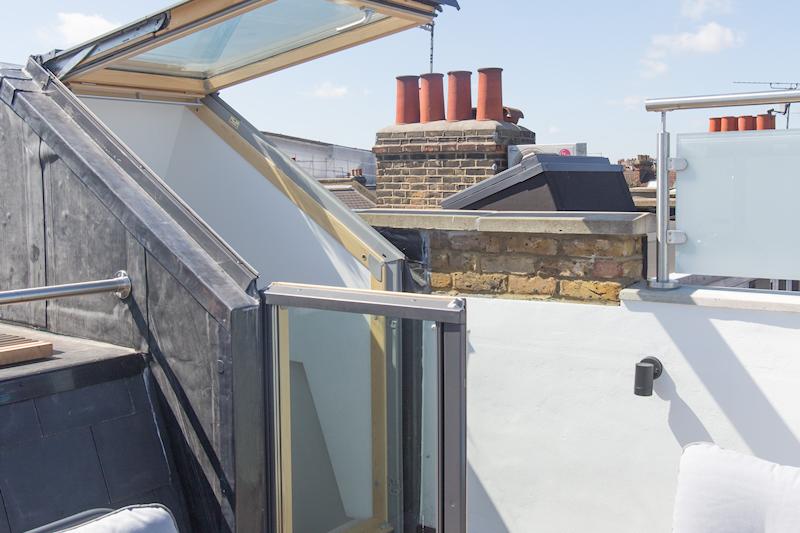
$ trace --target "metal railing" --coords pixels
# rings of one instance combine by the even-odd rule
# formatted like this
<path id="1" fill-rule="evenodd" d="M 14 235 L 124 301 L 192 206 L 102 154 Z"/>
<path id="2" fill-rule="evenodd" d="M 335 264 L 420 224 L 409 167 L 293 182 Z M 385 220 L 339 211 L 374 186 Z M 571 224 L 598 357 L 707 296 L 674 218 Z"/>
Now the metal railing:
<path id="1" fill-rule="evenodd" d="M 657 136 L 657 187 L 656 194 L 657 244 L 656 278 L 649 281 L 649 287 L 656 289 L 674 289 L 680 285 L 676 282 L 669 278 L 669 241 L 668 236 L 670 217 L 669 194 L 669 169 L 670 135 L 667 130 L 666 116 L 668 112 L 681 110 L 760 105 L 785 104 L 800 102 L 800 90 L 777 90 L 771 91 L 680 97 L 648 99 L 644 102 L 646 111 L 661 113 L 661 130 Z"/>
<path id="2" fill-rule="evenodd" d="M 116 272 L 113 278 L 94 281 L 21 289 L 4 291 L 0 291 L 0 305 L 29 302 L 92 294 L 112 292 L 120 299 L 125 299 L 130 295 L 132 284 L 127 272 L 121 270 Z"/>

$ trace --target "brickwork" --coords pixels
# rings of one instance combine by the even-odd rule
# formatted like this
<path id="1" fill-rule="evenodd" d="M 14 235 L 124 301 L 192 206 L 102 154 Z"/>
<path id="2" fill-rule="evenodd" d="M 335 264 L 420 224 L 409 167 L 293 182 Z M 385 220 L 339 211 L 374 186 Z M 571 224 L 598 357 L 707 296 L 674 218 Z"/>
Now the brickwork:
<path id="1" fill-rule="evenodd" d="M 467 121 L 451 123 L 442 121 L 423 124 L 412 124 L 387 128 L 378 133 L 373 151 L 377 160 L 376 193 L 379 207 L 404 208 L 438 208 L 444 198 L 486 179 L 507 168 L 508 164 L 507 152 L 509 144 L 530 144 L 535 142 L 535 133 L 516 125 L 491 121 Z"/>
<path id="2" fill-rule="evenodd" d="M 430 260 L 430 285 L 434 292 L 487 295 L 518 298 L 574 300 L 604 303 L 617 303 L 621 289 L 643 279 L 644 260 L 643 253 L 643 236 L 565 235 L 432 230 L 428 232 Z"/>
<path id="3" fill-rule="evenodd" d="M 617 160 L 623 168 L 624 176 L 628 186 L 632 188 L 646 186 L 648 182 L 656 180 L 656 174 L 657 168 L 656 161 L 648 155 L 638 155 L 634 158 Z M 676 172 L 672 170 L 668 172 L 668 176 L 670 187 L 674 186 L 676 179 Z"/>

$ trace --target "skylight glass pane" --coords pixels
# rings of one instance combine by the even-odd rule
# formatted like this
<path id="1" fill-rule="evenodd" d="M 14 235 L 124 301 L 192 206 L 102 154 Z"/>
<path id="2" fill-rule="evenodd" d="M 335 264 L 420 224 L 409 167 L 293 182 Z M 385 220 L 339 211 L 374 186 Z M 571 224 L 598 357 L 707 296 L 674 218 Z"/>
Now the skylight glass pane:
<path id="1" fill-rule="evenodd" d="M 266 5 L 115 64 L 113 69 L 203 79 L 228 72 L 249 64 L 346 32 L 377 21 L 386 17 L 369 9 L 362 9 L 342 0 L 276 0 Z"/>

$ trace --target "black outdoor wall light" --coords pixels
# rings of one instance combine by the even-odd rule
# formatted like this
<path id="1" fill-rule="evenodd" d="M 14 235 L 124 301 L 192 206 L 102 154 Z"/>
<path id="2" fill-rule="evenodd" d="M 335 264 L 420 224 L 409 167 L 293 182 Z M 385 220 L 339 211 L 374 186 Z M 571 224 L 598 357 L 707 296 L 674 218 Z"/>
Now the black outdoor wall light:
<path id="1" fill-rule="evenodd" d="M 653 392 L 653 382 L 660 377 L 663 371 L 663 366 L 659 359 L 652 357 L 646 357 L 636 364 L 635 375 L 634 394 L 638 396 L 651 396 Z"/>

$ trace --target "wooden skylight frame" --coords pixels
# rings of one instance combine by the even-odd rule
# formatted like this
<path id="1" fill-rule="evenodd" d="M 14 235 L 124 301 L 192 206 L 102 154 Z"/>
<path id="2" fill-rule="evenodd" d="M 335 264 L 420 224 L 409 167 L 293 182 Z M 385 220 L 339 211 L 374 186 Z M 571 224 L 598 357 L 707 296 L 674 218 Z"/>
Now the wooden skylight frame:
<path id="1" fill-rule="evenodd" d="M 76 92 L 98 94 L 119 93 L 154 93 L 170 95 L 180 98 L 198 98 L 246 81 L 411 28 L 430 23 L 436 13 L 433 5 L 413 0 L 336 0 L 336 4 L 348 4 L 360 10 L 368 10 L 379 15 L 377 20 L 359 25 L 310 43 L 204 78 L 149 73 L 115 68 L 123 62 L 139 55 L 270 4 L 282 0 L 188 0 L 166 10 L 142 19 L 91 41 L 65 51 L 53 53 L 39 58 L 43 64 Z"/>

